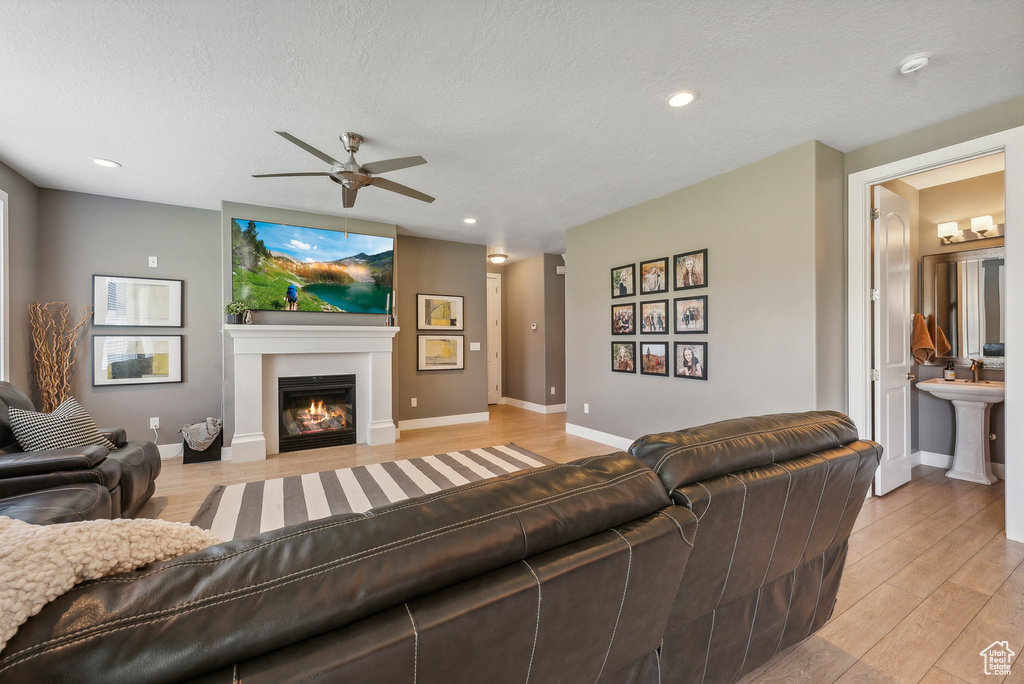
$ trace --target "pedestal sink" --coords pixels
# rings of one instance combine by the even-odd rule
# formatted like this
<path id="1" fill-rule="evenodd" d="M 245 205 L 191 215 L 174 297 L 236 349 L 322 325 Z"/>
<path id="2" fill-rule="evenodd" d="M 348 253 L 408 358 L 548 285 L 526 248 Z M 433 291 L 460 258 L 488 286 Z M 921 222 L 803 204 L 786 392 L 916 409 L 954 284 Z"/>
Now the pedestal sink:
<path id="1" fill-rule="evenodd" d="M 948 477 L 984 484 L 994 484 L 997 480 L 991 472 L 989 441 L 989 422 L 991 405 L 1004 401 L 1005 383 L 998 381 L 979 381 L 959 380 L 949 381 L 936 378 L 918 382 L 917 387 L 938 397 L 952 402 L 955 408 L 956 420 L 956 443 L 952 469 L 947 472 Z"/>

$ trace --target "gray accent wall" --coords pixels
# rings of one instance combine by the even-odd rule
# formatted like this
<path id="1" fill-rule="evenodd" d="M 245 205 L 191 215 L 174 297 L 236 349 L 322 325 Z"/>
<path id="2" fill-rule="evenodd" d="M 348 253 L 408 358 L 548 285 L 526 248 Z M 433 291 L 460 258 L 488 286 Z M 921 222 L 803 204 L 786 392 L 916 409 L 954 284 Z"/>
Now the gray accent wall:
<path id="1" fill-rule="evenodd" d="M 841 155 L 815 140 L 741 168 L 567 231 L 566 322 L 567 348 L 568 423 L 628 439 L 653 431 L 672 430 L 737 416 L 816 409 L 844 409 L 845 301 L 844 253 L 841 224 L 842 188 Z M 638 335 L 635 340 L 702 341 L 708 342 L 707 381 L 611 372 L 610 268 L 704 248 L 708 248 L 708 287 L 685 293 L 708 296 L 708 335 Z M 675 298 L 680 292 L 615 299 L 615 303 Z"/>
<path id="2" fill-rule="evenodd" d="M 399 235 L 397 243 L 401 257 L 396 264 L 397 307 L 397 322 L 401 329 L 395 339 L 395 353 L 398 409 L 395 419 L 403 421 L 487 412 L 486 326 L 487 316 L 486 250 L 484 246 Z M 436 334 L 438 331 L 418 331 L 416 323 L 416 294 L 439 294 L 464 296 L 465 330 L 450 333 L 464 336 L 464 370 L 417 371 L 417 334 Z M 472 341 L 480 344 L 480 351 L 469 351 Z M 417 407 L 410 406 L 412 397 L 417 398 Z"/>
<path id="3" fill-rule="evenodd" d="M 159 443 L 166 444 L 182 440 L 175 432 L 184 424 L 221 416 L 221 306 L 218 295 L 220 279 L 220 214 L 212 211 L 41 188 L 39 198 L 37 277 L 35 299 L 68 302 L 74 319 L 83 306 L 92 305 L 92 275 L 99 274 L 176 279 L 184 280 L 183 328 L 91 327 L 91 323 L 80 331 L 77 361 L 71 391 L 101 426 L 124 427 L 130 439 L 153 439 L 149 417 L 160 417 Z M 92 336 L 97 334 L 183 335 L 183 383 L 92 387 Z M 158 257 L 158 268 L 148 267 L 148 256 Z"/>
<path id="4" fill-rule="evenodd" d="M 35 185 L 6 165 L 0 162 L 0 189 L 8 194 L 8 247 L 9 327 L 8 342 L 10 346 L 8 357 L 10 366 L 6 371 L 5 379 L 27 393 L 33 394 L 31 336 L 28 318 L 28 305 L 37 297 L 36 286 L 36 257 L 38 241 L 39 205 L 39 190 Z"/>
<path id="5" fill-rule="evenodd" d="M 505 264 L 503 272 L 502 321 L 502 344 L 503 370 L 502 391 L 504 397 L 543 406 L 565 403 L 565 276 L 556 274 L 556 267 L 563 264 L 561 255 L 542 254 Z M 550 394 L 553 386 L 556 393 Z"/>

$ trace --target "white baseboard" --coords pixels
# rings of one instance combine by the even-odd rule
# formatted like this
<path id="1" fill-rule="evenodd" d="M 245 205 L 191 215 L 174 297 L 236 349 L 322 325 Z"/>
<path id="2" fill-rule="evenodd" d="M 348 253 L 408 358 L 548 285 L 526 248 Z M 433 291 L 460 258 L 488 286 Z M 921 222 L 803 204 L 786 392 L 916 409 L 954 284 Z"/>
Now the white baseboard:
<path id="1" fill-rule="evenodd" d="M 565 413 L 567 409 L 565 404 L 547 405 L 543 405 L 507 397 L 501 397 L 499 403 L 513 406 L 542 414 Z"/>
<path id="2" fill-rule="evenodd" d="M 183 444 L 180 442 L 177 443 L 165 444 L 158 444 L 157 447 L 158 448 L 161 460 L 167 460 L 182 455 L 183 451 Z"/>
<path id="3" fill-rule="evenodd" d="M 485 412 L 462 414 L 419 419 L 405 420 L 399 422 L 398 427 L 399 430 L 411 430 L 434 427 L 438 427 L 468 423 L 481 422 L 487 422 L 489 419 L 489 412 Z"/>
<path id="4" fill-rule="evenodd" d="M 912 465 L 925 465 L 948 470 L 952 467 L 953 457 L 954 456 L 921 450 L 911 453 L 911 461 Z M 991 463 L 992 472 L 998 479 L 1005 479 L 1005 465 L 1000 463 Z"/>
<path id="5" fill-rule="evenodd" d="M 610 446 L 623 451 L 627 450 L 634 440 L 603 432 L 567 422 L 565 429 L 566 433 Z"/>

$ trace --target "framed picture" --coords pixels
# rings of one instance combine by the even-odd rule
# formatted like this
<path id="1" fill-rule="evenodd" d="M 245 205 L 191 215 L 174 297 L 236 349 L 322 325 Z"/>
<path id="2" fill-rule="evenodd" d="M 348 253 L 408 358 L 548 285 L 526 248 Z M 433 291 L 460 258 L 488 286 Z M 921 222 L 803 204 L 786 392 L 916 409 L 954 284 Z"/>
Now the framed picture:
<path id="1" fill-rule="evenodd" d="M 703 296 L 687 297 L 674 299 L 674 333 L 708 333 L 707 320 L 707 295 Z"/>
<path id="2" fill-rule="evenodd" d="M 616 298 L 632 296 L 635 294 L 636 280 L 635 266 L 632 264 L 611 268 L 611 284 L 612 298 Z"/>
<path id="3" fill-rule="evenodd" d="M 635 317 L 636 307 L 635 303 L 626 304 L 612 305 L 611 310 L 611 327 L 613 335 L 631 335 L 636 333 L 635 322 Z"/>
<path id="4" fill-rule="evenodd" d="M 654 375 L 669 377 L 668 346 L 668 342 L 649 342 L 641 341 L 640 345 L 641 349 L 641 374 Z"/>
<path id="5" fill-rule="evenodd" d="M 425 294 L 417 294 L 417 329 L 424 330 L 444 329 L 449 330 L 464 330 L 463 312 L 464 297 L 460 296 Z"/>
<path id="6" fill-rule="evenodd" d="M 104 326 L 182 327 L 182 295 L 183 281 L 175 280 L 103 275 L 93 275 L 93 326 Z"/>
<path id="7" fill-rule="evenodd" d="M 641 302 L 641 333 L 646 334 L 667 334 L 669 330 L 668 300 L 655 300 L 653 301 Z"/>
<path id="8" fill-rule="evenodd" d="M 464 369 L 464 335 L 418 335 L 418 370 L 423 371 L 455 370 Z"/>
<path id="9" fill-rule="evenodd" d="M 708 284 L 707 260 L 708 250 L 704 249 L 673 256 L 674 270 L 674 290 L 680 290 L 704 287 Z"/>
<path id="10" fill-rule="evenodd" d="M 640 288 L 641 294 L 646 294 L 668 292 L 668 258 L 666 257 L 640 263 L 640 271 L 641 283 Z"/>
<path id="11" fill-rule="evenodd" d="M 141 335 L 93 335 L 93 386 L 152 384 L 161 383 L 174 383 L 182 381 L 182 335 L 159 336 Z"/>
<path id="12" fill-rule="evenodd" d="M 631 341 L 629 342 L 611 342 L 611 367 L 613 372 L 635 373 L 636 342 Z"/>
<path id="13" fill-rule="evenodd" d="M 675 376 L 699 380 L 707 380 L 708 375 L 707 368 L 707 344 L 702 342 L 680 342 L 675 343 Z"/>

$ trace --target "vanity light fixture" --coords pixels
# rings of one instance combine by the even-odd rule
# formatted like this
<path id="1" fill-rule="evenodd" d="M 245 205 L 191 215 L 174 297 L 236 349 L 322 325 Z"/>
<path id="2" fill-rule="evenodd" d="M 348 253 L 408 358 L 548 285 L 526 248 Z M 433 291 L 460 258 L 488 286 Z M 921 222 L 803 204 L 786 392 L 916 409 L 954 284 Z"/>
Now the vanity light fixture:
<path id="1" fill-rule="evenodd" d="M 493 253 L 488 255 L 488 259 L 495 264 L 503 264 L 509 256 L 503 253 Z"/>
<path id="2" fill-rule="evenodd" d="M 963 236 L 959 230 L 957 222 L 946 222 L 944 223 L 939 223 L 937 227 L 937 233 L 943 244 L 951 244 L 955 242 L 963 241 Z"/>
<path id="3" fill-rule="evenodd" d="M 107 159 L 101 158 L 94 158 L 92 161 L 96 164 L 103 167 L 108 168 L 119 168 L 123 165 L 115 161 Z"/>
<path id="4" fill-rule="evenodd" d="M 994 228 L 993 220 L 991 215 L 988 215 L 971 218 L 971 231 L 980 235 L 986 237 L 988 232 Z"/>

